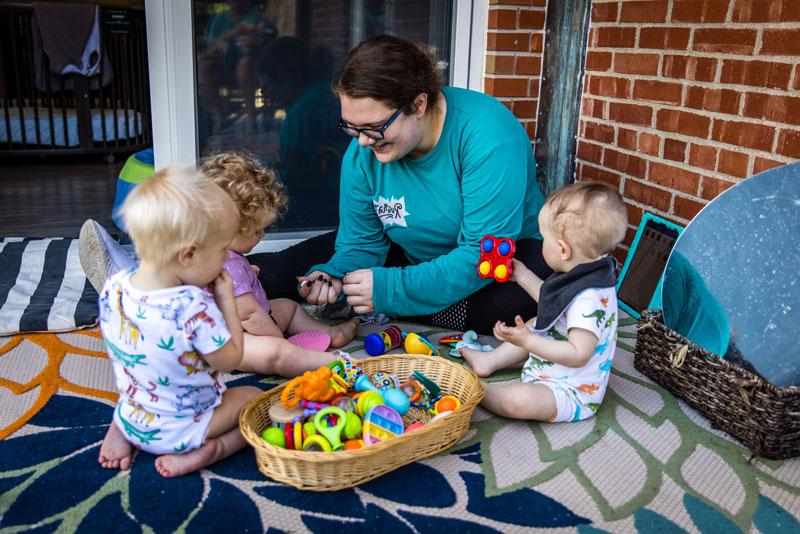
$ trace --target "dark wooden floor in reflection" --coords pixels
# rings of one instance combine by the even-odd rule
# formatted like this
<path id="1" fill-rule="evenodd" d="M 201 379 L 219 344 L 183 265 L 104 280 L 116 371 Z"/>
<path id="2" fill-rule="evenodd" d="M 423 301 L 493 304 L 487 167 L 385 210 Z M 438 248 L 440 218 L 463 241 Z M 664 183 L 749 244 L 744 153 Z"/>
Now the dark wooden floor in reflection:
<path id="1" fill-rule="evenodd" d="M 82 223 L 86 218 L 94 218 L 113 233 L 119 234 L 111 219 L 117 176 L 127 156 L 119 155 L 117 163 L 110 165 L 100 161 L 101 155 L 85 156 L 37 158 L 20 158 L 3 156 L 0 152 L 0 237 L 77 237 Z"/>

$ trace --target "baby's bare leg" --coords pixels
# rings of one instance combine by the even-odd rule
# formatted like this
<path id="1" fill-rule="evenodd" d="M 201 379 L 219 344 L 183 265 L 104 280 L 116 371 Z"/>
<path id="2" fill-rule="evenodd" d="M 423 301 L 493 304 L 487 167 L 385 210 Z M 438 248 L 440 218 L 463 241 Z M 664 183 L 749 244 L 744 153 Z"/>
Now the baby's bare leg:
<path id="1" fill-rule="evenodd" d="M 186 453 L 164 455 L 157 458 L 155 463 L 157 471 L 164 477 L 174 477 L 193 472 L 227 457 L 241 449 L 247 444 L 238 427 L 238 415 L 248 401 L 262 392 L 254 386 L 240 386 L 224 391 L 222 403 L 215 409 L 209 426 L 208 439 L 202 446 Z"/>
<path id="2" fill-rule="evenodd" d="M 486 384 L 485 395 L 481 405 L 490 411 L 507 418 L 546 421 L 552 420 L 556 415 L 557 408 L 555 396 L 550 388 L 541 384 L 516 382 L 503 384 L 493 383 Z"/>
<path id="3" fill-rule="evenodd" d="M 359 323 L 355 318 L 336 325 L 328 325 L 317 321 L 306 312 L 297 302 L 284 298 L 270 300 L 270 307 L 280 329 L 288 335 L 293 335 L 300 332 L 314 330 L 328 332 L 331 337 L 331 348 L 337 348 L 343 346 L 353 339 L 356 333 Z"/>
<path id="4" fill-rule="evenodd" d="M 109 469 L 114 469 L 127 470 L 131 467 L 132 451 L 132 445 L 127 441 L 112 419 L 106 435 L 101 446 L 98 460 L 102 467 Z"/>
<path id="5" fill-rule="evenodd" d="M 286 377 L 293 377 L 309 370 L 314 370 L 329 363 L 336 358 L 330 353 L 319 352 L 303 348 L 293 344 L 282 338 L 267 336 L 256 336 L 244 333 L 244 352 L 242 360 L 237 369 L 247 372 L 253 372 L 266 375 L 276 374 Z"/>
<path id="6" fill-rule="evenodd" d="M 492 351 L 484 352 L 475 349 L 471 349 L 464 347 L 458 351 L 479 377 L 487 377 L 499 370 L 514 366 L 518 366 L 528 358 L 529 353 L 525 350 L 511 343 L 505 342 Z"/>

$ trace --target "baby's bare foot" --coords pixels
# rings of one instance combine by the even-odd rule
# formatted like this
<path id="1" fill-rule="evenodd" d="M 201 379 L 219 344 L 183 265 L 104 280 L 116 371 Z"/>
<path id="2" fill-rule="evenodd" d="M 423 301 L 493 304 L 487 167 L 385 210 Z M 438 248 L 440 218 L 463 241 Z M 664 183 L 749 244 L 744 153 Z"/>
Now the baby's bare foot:
<path id="1" fill-rule="evenodd" d="M 167 478 L 180 476 L 197 471 L 208 465 L 215 462 L 220 455 L 218 448 L 219 440 L 215 439 L 210 439 L 199 448 L 186 453 L 165 455 L 158 457 L 155 461 L 155 467 L 160 475 Z"/>
<path id="2" fill-rule="evenodd" d="M 331 348 L 338 348 L 343 346 L 350 342 L 354 338 L 360 323 L 357 319 L 352 319 L 343 323 L 329 327 L 329 332 L 331 336 Z"/>
<path id="3" fill-rule="evenodd" d="M 98 461 L 104 469 L 113 469 L 127 470 L 131 467 L 132 451 L 132 446 L 125 438 L 114 422 L 109 423 L 109 428 L 101 446 Z"/>
<path id="4" fill-rule="evenodd" d="M 476 374 L 478 376 L 482 378 L 490 376 L 494 370 L 490 368 L 488 360 L 487 353 L 479 350 L 463 347 L 457 350 Z"/>

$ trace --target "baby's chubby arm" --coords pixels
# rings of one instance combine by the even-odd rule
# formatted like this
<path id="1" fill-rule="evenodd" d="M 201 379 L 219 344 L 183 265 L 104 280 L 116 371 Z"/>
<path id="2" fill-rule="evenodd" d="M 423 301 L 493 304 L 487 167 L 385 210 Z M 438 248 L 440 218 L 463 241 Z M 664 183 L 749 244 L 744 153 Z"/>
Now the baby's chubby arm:
<path id="1" fill-rule="evenodd" d="M 540 289 L 544 281 L 520 261 L 514 258 L 512 261 L 512 275 L 509 280 L 514 281 L 538 303 L 539 300 Z"/>
<path id="2" fill-rule="evenodd" d="M 228 272 L 223 270 L 213 284 L 215 300 L 222 313 L 231 337 L 221 348 L 211 353 L 205 354 L 204 357 L 208 364 L 219 371 L 226 372 L 234 370 L 240 365 L 243 355 L 243 332 L 233 293 L 233 281 Z"/>
<path id="3" fill-rule="evenodd" d="M 567 367 L 578 368 L 583 367 L 590 359 L 597 345 L 598 339 L 594 333 L 581 328 L 570 328 L 567 341 L 561 341 L 531 333 L 518 314 L 515 318 L 515 326 L 508 326 L 499 321 L 495 326 L 493 332 L 497 339 L 512 343 L 539 357 Z"/>
<path id="4" fill-rule="evenodd" d="M 252 293 L 246 293 L 235 297 L 236 306 L 238 313 L 238 317 L 241 321 L 242 327 L 244 331 L 253 335 L 283 337 L 283 333 L 266 311 L 258 302 L 255 298 Z"/>

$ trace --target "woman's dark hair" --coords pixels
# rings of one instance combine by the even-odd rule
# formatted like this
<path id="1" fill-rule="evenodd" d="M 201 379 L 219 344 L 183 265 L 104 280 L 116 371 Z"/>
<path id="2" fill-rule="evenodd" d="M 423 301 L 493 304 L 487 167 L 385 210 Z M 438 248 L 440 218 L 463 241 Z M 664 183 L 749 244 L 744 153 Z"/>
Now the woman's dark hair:
<path id="1" fill-rule="evenodd" d="M 352 98 L 372 98 L 394 108 L 402 108 L 407 115 L 414 112 L 413 100 L 421 93 L 428 94 L 428 110 L 436 103 L 442 85 L 440 76 L 436 69 L 432 55 L 420 46 L 402 38 L 386 35 L 378 35 L 362 42 L 350 51 L 338 76 L 333 83 L 333 91 L 338 94 L 344 94 Z"/>

